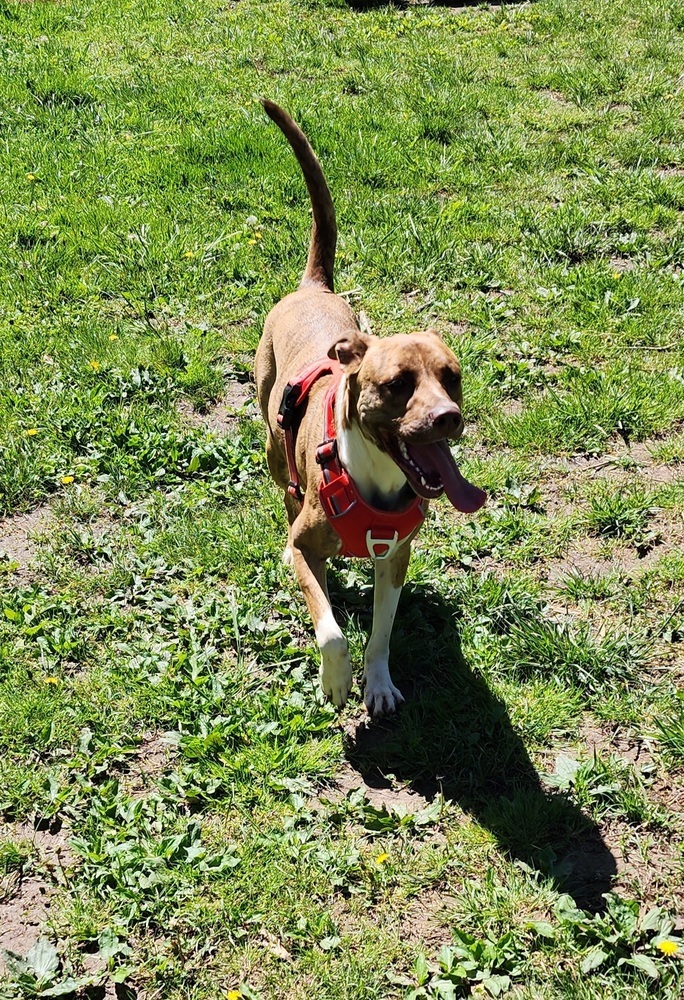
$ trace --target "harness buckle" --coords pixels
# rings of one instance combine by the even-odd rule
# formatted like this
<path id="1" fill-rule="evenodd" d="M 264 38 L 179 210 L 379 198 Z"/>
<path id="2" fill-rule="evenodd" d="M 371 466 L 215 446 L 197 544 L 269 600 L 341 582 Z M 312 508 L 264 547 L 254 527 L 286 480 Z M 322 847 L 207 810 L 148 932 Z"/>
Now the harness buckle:
<path id="1" fill-rule="evenodd" d="M 330 441 L 325 441 L 317 447 L 315 457 L 317 462 L 320 466 L 324 466 L 335 460 L 338 454 L 337 447 L 337 440 L 334 439 Z"/>
<path id="2" fill-rule="evenodd" d="M 300 386 L 288 383 L 284 388 L 277 419 L 278 426 L 285 431 L 289 430 L 292 426 L 295 410 L 300 393 Z"/>
<path id="3" fill-rule="evenodd" d="M 370 557 L 377 560 L 387 558 L 394 552 L 397 547 L 399 536 L 399 532 L 395 530 L 392 538 L 384 538 L 378 537 L 373 534 L 373 528 L 367 530 L 366 535 L 366 545 Z M 387 551 L 379 552 L 377 548 L 385 548 Z"/>

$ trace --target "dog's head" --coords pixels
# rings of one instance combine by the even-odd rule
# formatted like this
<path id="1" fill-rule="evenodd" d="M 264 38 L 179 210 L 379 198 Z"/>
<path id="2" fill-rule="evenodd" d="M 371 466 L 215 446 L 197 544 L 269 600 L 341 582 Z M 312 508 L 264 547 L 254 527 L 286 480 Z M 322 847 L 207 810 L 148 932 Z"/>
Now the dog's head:
<path id="1" fill-rule="evenodd" d="M 454 506 L 463 511 L 477 510 L 484 503 L 485 495 L 462 477 L 451 454 L 448 442 L 458 440 L 463 431 L 461 373 L 459 361 L 435 331 L 379 338 L 358 331 L 344 336 L 335 342 L 328 353 L 330 357 L 337 358 L 347 378 L 347 400 L 345 418 L 351 426 L 354 421 L 364 435 L 392 458 L 401 469 L 414 491 L 424 498 L 435 498 L 445 492 Z"/>

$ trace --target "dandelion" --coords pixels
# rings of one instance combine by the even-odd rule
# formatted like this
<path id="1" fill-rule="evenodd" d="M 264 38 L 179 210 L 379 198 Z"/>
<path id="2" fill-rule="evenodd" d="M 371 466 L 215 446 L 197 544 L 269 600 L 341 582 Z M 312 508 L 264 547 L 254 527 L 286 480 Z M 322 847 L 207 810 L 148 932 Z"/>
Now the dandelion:
<path id="1" fill-rule="evenodd" d="M 36 181 L 36 175 L 30 172 L 25 175 L 26 177 L 27 182 L 32 183 Z"/>
<path id="2" fill-rule="evenodd" d="M 619 280 L 621 277 L 621 273 L 616 271 L 612 273 L 612 276 L 613 280 Z"/>
<path id="3" fill-rule="evenodd" d="M 386 863 L 389 859 L 389 854 L 384 852 L 376 856 L 376 865 L 380 866 Z"/>
<path id="4" fill-rule="evenodd" d="M 261 240 L 262 238 L 262 233 L 258 231 L 254 232 L 254 239 L 257 240 Z"/>
<path id="5" fill-rule="evenodd" d="M 241 992 L 238 990 L 229 990 L 226 995 L 226 1000 L 241 1000 Z"/>
<path id="6" fill-rule="evenodd" d="M 119 337 L 118 335 L 114 334 L 110 334 L 109 337 L 109 341 L 114 342 L 114 341 L 118 341 Z"/>
<path id="7" fill-rule="evenodd" d="M 30 428 L 26 430 L 26 435 L 30 437 L 35 436 L 39 433 L 37 428 Z"/>
<path id="8" fill-rule="evenodd" d="M 101 368 L 99 361 L 93 359 L 88 362 L 88 363 L 92 370 L 96 372 Z"/>
<path id="9" fill-rule="evenodd" d="M 187 250 L 182 256 L 186 259 L 190 259 L 194 257 L 194 252 L 190 250 Z"/>
<path id="10" fill-rule="evenodd" d="M 247 241 L 248 245 L 256 245 L 257 241 L 255 238 L 251 238 Z"/>
<path id="11" fill-rule="evenodd" d="M 75 477 L 71 475 L 61 476 L 61 483 L 66 485 L 69 484 L 73 483 Z"/>
<path id="12" fill-rule="evenodd" d="M 49 676 L 49 677 L 44 678 L 44 683 L 50 685 L 54 685 L 54 686 L 58 685 L 58 680 L 57 678 L 53 676 Z"/>
<path id="13" fill-rule="evenodd" d="M 679 950 L 678 944 L 674 941 L 666 939 L 657 944 L 657 947 L 663 954 L 668 956 L 676 954 Z"/>

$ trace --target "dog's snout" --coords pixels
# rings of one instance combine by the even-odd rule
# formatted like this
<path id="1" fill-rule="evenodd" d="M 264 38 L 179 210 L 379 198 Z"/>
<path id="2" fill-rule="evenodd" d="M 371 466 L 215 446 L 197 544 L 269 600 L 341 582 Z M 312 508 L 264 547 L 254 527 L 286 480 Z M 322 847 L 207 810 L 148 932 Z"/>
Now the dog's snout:
<path id="1" fill-rule="evenodd" d="M 443 404 L 434 408 L 430 413 L 430 422 L 434 430 L 438 431 L 448 437 L 453 435 L 461 428 L 462 422 L 462 415 L 460 409 L 457 405 L 453 404 Z"/>

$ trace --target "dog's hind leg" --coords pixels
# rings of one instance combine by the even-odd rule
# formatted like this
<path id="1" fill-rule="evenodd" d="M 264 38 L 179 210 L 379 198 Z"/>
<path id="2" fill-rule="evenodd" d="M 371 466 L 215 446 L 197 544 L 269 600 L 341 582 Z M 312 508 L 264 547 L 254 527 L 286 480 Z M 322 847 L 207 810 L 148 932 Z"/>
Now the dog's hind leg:
<path id="1" fill-rule="evenodd" d="M 410 557 L 410 541 L 399 547 L 392 555 L 375 561 L 374 613 L 372 630 L 364 658 L 364 701 L 369 713 L 374 716 L 394 713 L 404 698 L 392 682 L 388 666 L 390 638 L 398 603 Z"/>
<path id="2" fill-rule="evenodd" d="M 326 560 L 298 546 L 292 528 L 290 534 L 290 545 L 295 571 L 313 621 L 317 640 L 321 655 L 320 681 L 323 692 L 336 706 L 341 707 L 346 703 L 352 682 L 352 671 L 347 642 L 334 617 L 328 594 L 326 575 Z"/>

